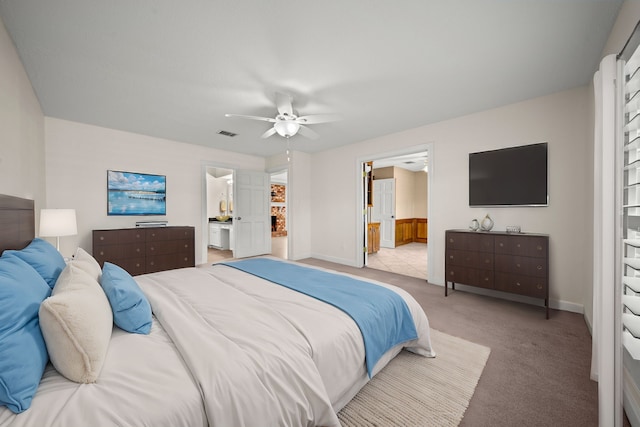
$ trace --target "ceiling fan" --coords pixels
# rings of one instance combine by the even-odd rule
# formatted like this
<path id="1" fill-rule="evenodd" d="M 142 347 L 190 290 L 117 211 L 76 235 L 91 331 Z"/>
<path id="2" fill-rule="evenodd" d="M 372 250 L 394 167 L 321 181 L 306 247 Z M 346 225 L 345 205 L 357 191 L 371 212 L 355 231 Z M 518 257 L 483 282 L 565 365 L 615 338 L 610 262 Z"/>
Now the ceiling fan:
<path id="1" fill-rule="evenodd" d="M 278 113 L 274 118 L 247 115 L 231 114 L 225 114 L 226 117 L 234 117 L 271 122 L 274 126 L 262 134 L 260 138 L 267 138 L 277 133 L 282 137 L 289 138 L 299 133 L 301 135 L 311 139 L 316 139 L 320 136 L 306 125 L 330 122 L 340 120 L 341 116 L 338 114 L 325 114 L 298 116 L 293 112 L 292 99 L 289 95 L 278 92 L 276 94 L 276 105 Z"/>

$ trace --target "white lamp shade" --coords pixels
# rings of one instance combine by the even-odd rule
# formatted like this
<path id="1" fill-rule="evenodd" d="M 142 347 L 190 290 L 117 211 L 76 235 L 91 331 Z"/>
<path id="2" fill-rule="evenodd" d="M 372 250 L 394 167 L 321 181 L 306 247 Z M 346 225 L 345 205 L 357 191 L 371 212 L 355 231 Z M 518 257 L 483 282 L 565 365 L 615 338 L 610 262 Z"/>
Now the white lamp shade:
<path id="1" fill-rule="evenodd" d="M 75 209 L 42 209 L 40 213 L 40 224 L 39 235 L 43 237 L 55 237 L 76 235 L 77 231 L 76 214 Z"/>

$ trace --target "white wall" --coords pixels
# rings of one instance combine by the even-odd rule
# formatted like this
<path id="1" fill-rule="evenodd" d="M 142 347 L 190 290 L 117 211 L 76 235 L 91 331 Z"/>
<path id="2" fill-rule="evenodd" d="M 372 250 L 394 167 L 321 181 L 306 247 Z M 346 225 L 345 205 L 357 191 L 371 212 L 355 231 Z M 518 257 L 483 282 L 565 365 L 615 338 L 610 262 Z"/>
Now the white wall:
<path id="1" fill-rule="evenodd" d="M 322 227 L 322 223 L 312 224 L 312 202 L 315 198 L 315 194 L 312 193 L 311 182 L 312 173 L 311 156 L 306 153 L 295 151 L 291 153 L 291 161 L 288 168 L 287 199 L 287 221 L 288 241 L 290 245 L 288 249 L 290 259 L 295 260 L 311 257 L 311 228 Z M 322 215 L 323 210 L 318 214 Z"/>
<path id="2" fill-rule="evenodd" d="M 433 148 L 429 154 L 434 161 L 429 173 L 430 184 L 429 244 L 432 256 L 429 261 L 429 279 L 431 283 L 444 284 L 444 233 L 446 229 L 467 227 L 470 220 L 490 213 L 495 222 L 495 230 L 505 230 L 506 225 L 520 225 L 523 231 L 550 234 L 550 297 L 554 306 L 580 312 L 584 303 L 585 287 L 591 285 L 591 272 L 585 264 L 591 258 L 590 221 L 592 184 L 588 160 L 592 142 L 587 138 L 588 114 L 587 87 L 579 88 L 386 136 L 312 155 L 312 223 L 322 225 L 311 229 L 312 253 L 316 257 L 355 266 L 360 232 L 357 228 L 359 187 L 358 159 L 397 149 L 433 143 Z M 472 152 L 534 143 L 549 142 L 550 180 L 550 206 L 534 208 L 469 208 L 468 203 L 468 153 Z"/>
<path id="3" fill-rule="evenodd" d="M 413 216 L 416 218 L 428 218 L 428 181 L 429 177 L 427 172 L 415 172 L 414 175 L 414 212 Z"/>
<path id="4" fill-rule="evenodd" d="M 46 151 L 46 185 L 48 208 L 75 208 L 77 212 L 78 236 L 61 238 L 60 245 L 62 254 L 69 257 L 78 245 L 91 252 L 92 248 L 91 230 L 98 229 L 133 227 L 136 221 L 155 219 L 167 220 L 170 225 L 186 225 L 195 226 L 196 245 L 196 263 L 205 262 L 202 250 L 207 240 L 207 230 L 202 230 L 202 216 L 206 211 L 203 198 L 205 194 L 202 163 L 220 163 L 244 169 L 264 170 L 264 159 L 252 156 L 218 150 L 196 145 L 183 143 L 47 117 L 45 121 Z M 107 217 L 107 191 L 106 174 L 108 169 L 167 175 L 167 215 L 158 217 Z"/>
<path id="5" fill-rule="evenodd" d="M 0 144 L 0 193 L 35 200 L 36 214 L 45 202 L 44 116 L 27 75 L 4 25 L 0 19 L 0 127 L 1 131 Z"/>

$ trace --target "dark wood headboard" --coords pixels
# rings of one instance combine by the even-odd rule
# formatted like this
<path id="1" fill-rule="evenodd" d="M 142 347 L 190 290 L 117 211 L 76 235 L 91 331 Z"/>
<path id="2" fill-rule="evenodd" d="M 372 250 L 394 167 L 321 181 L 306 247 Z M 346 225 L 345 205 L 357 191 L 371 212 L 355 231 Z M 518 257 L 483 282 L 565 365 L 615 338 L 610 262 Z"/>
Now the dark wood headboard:
<path id="1" fill-rule="evenodd" d="M 6 195 L 0 195 L 0 254 L 6 249 L 21 249 L 27 246 L 35 236 L 35 224 L 34 201 Z"/>

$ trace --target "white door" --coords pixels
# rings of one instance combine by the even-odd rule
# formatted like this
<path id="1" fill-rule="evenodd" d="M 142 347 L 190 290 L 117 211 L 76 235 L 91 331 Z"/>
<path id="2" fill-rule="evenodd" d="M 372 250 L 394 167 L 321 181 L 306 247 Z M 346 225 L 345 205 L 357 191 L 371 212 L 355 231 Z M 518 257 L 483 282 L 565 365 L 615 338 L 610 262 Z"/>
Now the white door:
<path id="1" fill-rule="evenodd" d="M 263 172 L 236 170 L 234 174 L 234 216 L 233 220 L 234 236 L 234 258 L 242 258 L 271 253 L 270 191 L 270 179 L 268 174 Z"/>
<path id="2" fill-rule="evenodd" d="M 395 248 L 395 179 L 389 179 L 373 180 L 374 192 L 374 207 L 372 216 L 375 222 L 380 222 L 380 246 L 386 248 Z"/>

